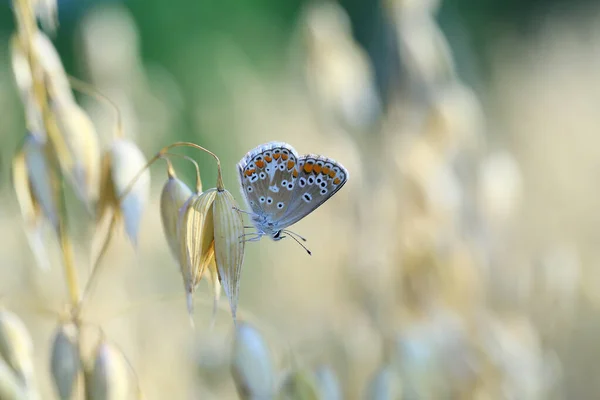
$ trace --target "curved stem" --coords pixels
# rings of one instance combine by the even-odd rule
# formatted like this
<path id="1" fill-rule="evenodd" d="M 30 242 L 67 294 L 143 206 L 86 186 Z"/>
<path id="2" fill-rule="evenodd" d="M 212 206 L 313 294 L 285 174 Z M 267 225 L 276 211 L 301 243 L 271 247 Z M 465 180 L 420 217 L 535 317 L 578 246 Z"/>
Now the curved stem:
<path id="1" fill-rule="evenodd" d="M 105 95 L 103 94 L 90 84 L 69 75 L 68 78 L 72 88 L 109 105 L 115 113 L 116 117 L 116 137 L 123 137 L 123 129 L 122 116 L 120 111 L 116 104 Z"/>
<path id="2" fill-rule="evenodd" d="M 216 160 L 218 172 L 217 179 L 217 188 L 220 192 L 224 190 L 224 186 L 222 178 L 221 166 L 219 158 L 212 152 L 199 145 L 189 142 L 176 142 L 164 147 L 143 166 L 126 187 L 124 191 L 119 195 L 117 200 L 120 203 L 124 197 L 128 195 L 139 178 L 144 172 L 148 168 L 165 154 L 171 154 L 167 151 L 175 147 L 189 147 L 199 149 L 211 155 Z"/>
<path id="3" fill-rule="evenodd" d="M 219 191 L 224 191 L 224 183 L 223 185 L 221 166 L 220 159 L 212 152 L 203 147 L 191 142 L 176 142 L 162 149 L 161 152 L 166 153 L 170 149 L 176 147 L 190 147 L 198 149 L 205 152 L 209 154 L 216 160 L 218 173 L 216 186 Z"/>
<path id="4" fill-rule="evenodd" d="M 173 153 L 167 153 L 162 154 L 165 156 L 173 156 L 182 158 L 194 164 L 196 172 L 196 193 L 202 193 L 202 185 L 199 166 L 197 162 L 190 157 L 184 155 Z M 168 164 L 172 171 L 172 165 L 168 159 L 169 158 L 164 157 Z M 169 171 L 169 177 L 176 177 L 176 176 L 173 170 L 171 175 Z"/>
<path id="5" fill-rule="evenodd" d="M 92 268 L 92 271 L 88 279 L 81 298 L 76 309 L 75 314 L 77 315 L 81 315 L 84 306 L 89 298 L 94 285 L 98 278 L 100 271 L 101 262 L 109 246 L 112 236 L 117 220 L 116 214 L 111 215 L 111 221 L 105 239 L 98 256 Z"/>

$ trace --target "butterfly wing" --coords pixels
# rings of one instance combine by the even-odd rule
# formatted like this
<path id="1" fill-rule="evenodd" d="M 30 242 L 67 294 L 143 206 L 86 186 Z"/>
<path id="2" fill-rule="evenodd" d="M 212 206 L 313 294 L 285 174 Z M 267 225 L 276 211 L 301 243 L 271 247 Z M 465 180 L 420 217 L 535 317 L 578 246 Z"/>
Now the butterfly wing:
<path id="1" fill-rule="evenodd" d="M 277 221 L 284 215 L 290 204 L 294 191 L 294 182 L 299 173 L 298 164 L 299 156 L 291 145 L 281 142 L 269 142 L 252 150 L 238 163 L 239 177 L 243 196 L 249 208 L 256 214 L 264 217 L 271 222 Z M 264 227 L 258 227 L 264 231 Z"/>
<path id="2" fill-rule="evenodd" d="M 298 163 L 298 175 L 293 182 L 293 189 L 292 198 L 284 213 L 278 221 L 278 228 L 283 229 L 297 222 L 315 210 L 334 195 L 347 181 L 349 177 L 348 171 L 339 163 L 332 159 L 322 156 L 310 154 L 305 156 L 300 157 Z"/>

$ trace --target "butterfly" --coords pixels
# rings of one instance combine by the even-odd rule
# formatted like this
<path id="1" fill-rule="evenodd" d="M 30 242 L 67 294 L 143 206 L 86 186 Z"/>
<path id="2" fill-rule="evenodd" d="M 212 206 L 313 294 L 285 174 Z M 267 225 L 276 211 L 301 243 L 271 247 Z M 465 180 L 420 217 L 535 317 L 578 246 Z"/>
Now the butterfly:
<path id="1" fill-rule="evenodd" d="M 247 241 L 258 241 L 265 235 L 276 241 L 283 239 L 285 233 L 301 244 L 294 236 L 306 241 L 301 236 L 286 229 L 311 213 L 334 195 L 348 180 L 349 174 L 344 166 L 332 159 L 322 156 L 311 154 L 300 156 L 292 146 L 286 143 L 273 141 L 259 146 L 248 152 L 238 163 L 239 177 L 243 198 L 252 212 L 248 213 L 256 230 L 255 236 Z"/>

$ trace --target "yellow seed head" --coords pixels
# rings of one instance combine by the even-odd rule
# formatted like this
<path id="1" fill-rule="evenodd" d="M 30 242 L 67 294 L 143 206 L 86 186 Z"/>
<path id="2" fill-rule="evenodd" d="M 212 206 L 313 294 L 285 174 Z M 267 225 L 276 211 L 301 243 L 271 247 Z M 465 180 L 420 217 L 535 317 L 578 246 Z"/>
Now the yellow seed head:
<path id="1" fill-rule="evenodd" d="M 220 299 L 221 293 L 221 283 L 214 256 L 213 256 L 208 266 L 204 271 L 204 275 L 210 280 L 213 291 L 213 308 L 211 320 L 211 326 L 214 326 L 218 309 L 218 304 Z"/>
<path id="2" fill-rule="evenodd" d="M 178 232 L 179 230 L 179 247 L 180 245 L 179 257 L 182 276 L 184 281 L 185 289 L 188 295 L 188 309 L 190 313 L 192 312 L 193 294 L 202 276 L 205 269 L 214 257 L 214 235 L 213 212 L 213 205 L 217 193 L 217 189 L 210 189 L 198 195 L 193 195 L 183 207 L 181 211 Z"/>
<path id="3" fill-rule="evenodd" d="M 61 400 L 66 400 L 71 399 L 74 393 L 78 393 L 82 376 L 80 356 L 78 345 L 79 339 L 79 334 L 75 325 L 71 324 L 59 325 L 55 333 L 52 347 L 51 362 L 51 372 L 58 395 Z"/>
<path id="4" fill-rule="evenodd" d="M 119 400 L 128 398 L 129 390 L 129 376 L 126 362 L 124 357 L 121 352 L 106 342 L 102 341 L 98 345 L 95 350 L 93 356 L 93 361 L 90 369 L 86 374 L 86 387 L 87 399 L 92 400 Z"/>
<path id="5" fill-rule="evenodd" d="M 25 139 L 23 149 L 27 171 L 33 195 L 43 211 L 44 214 L 56 230 L 58 230 L 59 220 L 59 211 L 57 200 L 59 182 L 57 177 L 47 161 L 46 154 L 45 139 L 33 134 L 28 134 Z"/>
<path id="6" fill-rule="evenodd" d="M 49 256 L 46 251 L 45 242 L 43 235 L 43 229 L 45 221 L 41 206 L 34 195 L 30 180 L 24 150 L 20 149 L 13 158 L 12 171 L 12 181 L 23 219 L 26 236 L 36 261 L 36 265 L 43 270 L 48 270 L 50 266 Z"/>
<path id="7" fill-rule="evenodd" d="M 268 347 L 261 334 L 251 325 L 243 322 L 242 322 L 236 325 L 232 351 L 231 369 L 234 380 L 239 396 L 243 399 L 266 399 L 273 398 L 275 383 L 275 373 Z"/>
<path id="8" fill-rule="evenodd" d="M 170 249 L 173 256 L 178 260 L 180 248 L 178 240 L 178 231 L 177 229 L 180 211 L 186 202 L 192 195 L 191 189 L 183 182 L 176 177 L 169 177 L 162 190 L 160 201 L 160 207 L 161 219 L 164 233 Z"/>
<path id="9" fill-rule="evenodd" d="M 120 138 L 114 140 L 103 156 L 97 217 L 99 221 L 109 209 L 113 209 L 118 215 L 123 217 L 126 232 L 133 244 L 137 246 L 137 239 L 143 210 L 148 200 L 150 189 L 150 174 L 147 169 L 140 175 L 125 197 L 119 203 L 119 199 L 125 192 L 132 181 L 146 164 L 146 159 L 136 144 L 129 140 Z"/>
<path id="10" fill-rule="evenodd" d="M 100 149 L 95 128 L 91 120 L 84 110 L 75 103 L 63 100 L 51 101 L 51 109 L 54 115 L 58 128 L 71 155 L 67 162 L 62 162 L 67 175 L 73 183 L 77 194 L 84 203 L 90 208 L 97 199 L 100 174 Z"/>
<path id="11" fill-rule="evenodd" d="M 222 190 L 217 192 L 213 207 L 215 251 L 216 263 L 219 275 L 226 295 L 230 303 L 232 315 L 235 322 L 239 291 L 239 287 L 244 255 L 244 246 L 243 235 L 244 231 L 242 218 L 238 211 L 235 211 L 238 207 L 232 195 L 226 190 Z"/>

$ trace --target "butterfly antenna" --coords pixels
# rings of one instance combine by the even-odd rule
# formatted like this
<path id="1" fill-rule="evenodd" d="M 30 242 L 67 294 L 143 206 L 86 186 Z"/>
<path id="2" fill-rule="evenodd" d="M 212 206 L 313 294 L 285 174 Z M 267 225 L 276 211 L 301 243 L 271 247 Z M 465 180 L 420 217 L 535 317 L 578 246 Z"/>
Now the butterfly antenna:
<path id="1" fill-rule="evenodd" d="M 284 230 L 283 232 L 289 234 L 291 236 L 295 236 L 302 240 L 302 241 L 306 242 L 307 240 L 307 239 L 300 235 L 294 232 L 288 230 Z"/>
<path id="2" fill-rule="evenodd" d="M 256 214 L 254 213 L 239 209 L 238 207 L 232 207 L 232 209 L 238 212 L 246 214 L 252 216 L 256 216 Z"/>
<path id="3" fill-rule="evenodd" d="M 289 237 L 290 237 L 294 240 L 305 250 L 306 250 L 309 255 L 312 255 L 312 252 L 304 245 L 294 236 L 293 235 L 289 235 Z"/>

